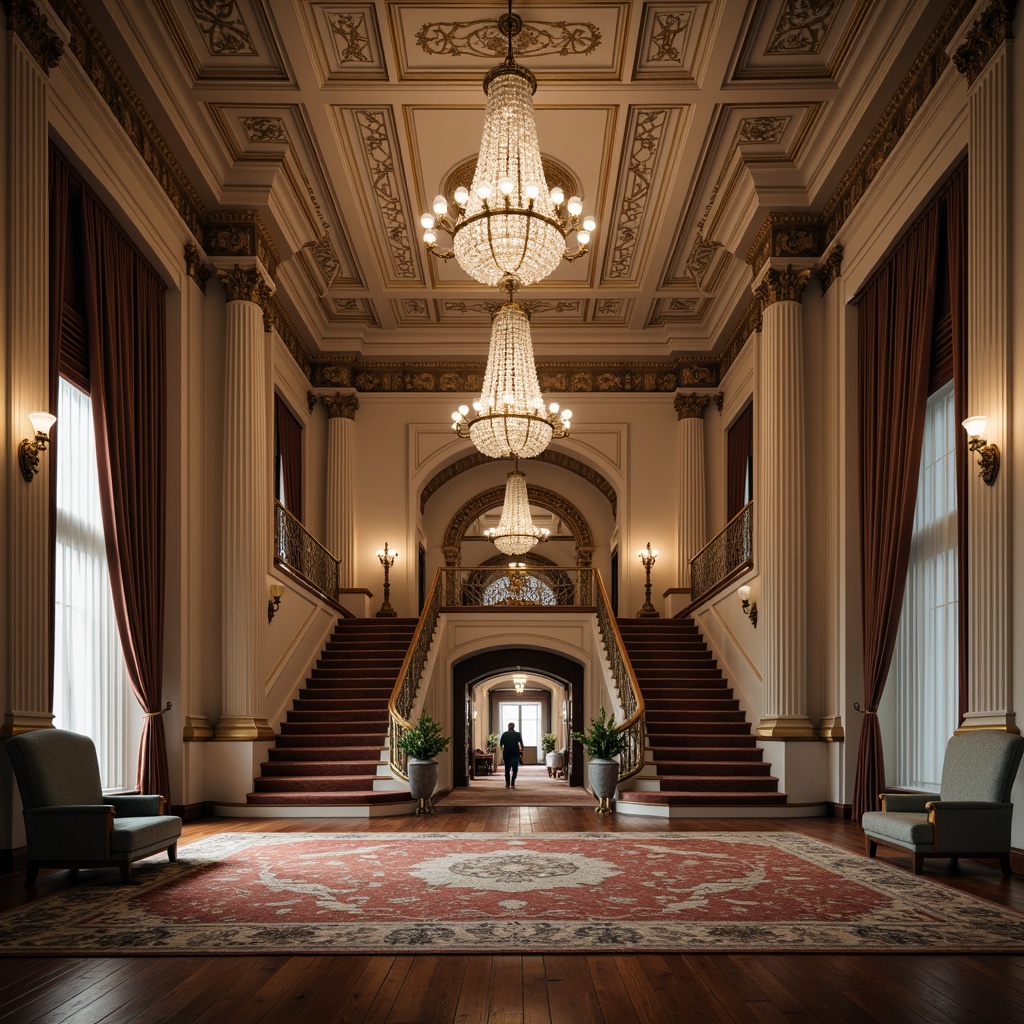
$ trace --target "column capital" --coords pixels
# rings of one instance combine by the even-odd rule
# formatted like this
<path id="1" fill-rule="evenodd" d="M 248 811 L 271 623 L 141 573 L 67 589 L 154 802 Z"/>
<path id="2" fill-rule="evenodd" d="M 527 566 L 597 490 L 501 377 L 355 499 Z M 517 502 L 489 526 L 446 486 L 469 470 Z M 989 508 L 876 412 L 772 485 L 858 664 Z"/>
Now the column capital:
<path id="1" fill-rule="evenodd" d="M 677 413 L 678 420 L 689 419 L 703 419 L 705 411 L 712 400 L 713 396 L 708 393 L 693 392 L 689 394 L 676 393 L 674 401 L 674 408 Z"/>
<path id="2" fill-rule="evenodd" d="M 967 79 L 969 87 L 973 85 L 1001 45 L 1011 37 L 1016 4 L 1016 0 L 991 0 L 979 18 L 974 21 L 961 44 L 951 55 L 955 68 Z"/>
<path id="3" fill-rule="evenodd" d="M 823 260 L 816 272 L 823 295 L 841 274 L 841 267 L 843 256 L 843 246 L 835 245 Z"/>
<path id="4" fill-rule="evenodd" d="M 193 280 L 205 295 L 206 285 L 211 272 L 205 261 L 205 257 L 199 249 L 193 242 L 189 241 L 185 244 L 184 253 L 186 275 Z"/>
<path id="5" fill-rule="evenodd" d="M 810 269 L 796 269 L 792 264 L 787 264 L 782 270 L 769 266 L 765 271 L 760 282 L 753 291 L 764 309 L 778 302 L 787 301 L 801 302 L 803 293 L 811 273 Z"/>
<path id="6" fill-rule="evenodd" d="M 64 41 L 53 31 L 48 20 L 33 0 L 2 0 L 8 30 L 13 31 L 18 37 L 46 75 L 57 66 L 64 52 Z"/>
<path id="7" fill-rule="evenodd" d="M 344 395 L 336 391 L 334 395 L 320 395 L 320 400 L 327 410 L 329 419 L 341 418 L 353 420 L 359 408 L 358 396 L 354 393 Z"/>
<path id="8" fill-rule="evenodd" d="M 264 313 L 265 317 L 269 315 L 272 287 L 267 281 L 260 267 L 254 264 L 243 267 L 238 262 L 230 267 L 215 266 L 217 276 L 225 291 L 228 301 L 247 301 L 258 305 Z"/>

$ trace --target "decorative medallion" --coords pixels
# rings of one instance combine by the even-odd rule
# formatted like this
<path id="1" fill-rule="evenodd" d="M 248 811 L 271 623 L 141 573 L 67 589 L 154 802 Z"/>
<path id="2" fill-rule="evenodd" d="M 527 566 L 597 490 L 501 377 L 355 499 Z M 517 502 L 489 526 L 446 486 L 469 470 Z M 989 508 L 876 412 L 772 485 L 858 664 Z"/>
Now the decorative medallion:
<path id="1" fill-rule="evenodd" d="M 289 143 L 289 139 L 284 120 L 279 117 L 266 117 L 252 116 L 250 117 L 241 117 L 240 121 L 250 143 Z"/>
<path id="2" fill-rule="evenodd" d="M 762 116 L 758 117 L 744 118 L 739 122 L 736 140 L 737 144 L 779 144 L 792 118 L 787 116 Z"/>
<path id="3" fill-rule="evenodd" d="M 466 22 L 461 21 L 424 23 L 416 35 L 416 41 L 424 52 L 433 55 L 443 55 L 455 57 L 466 55 L 500 60 L 507 52 L 508 39 L 500 29 L 496 20 L 488 18 Z M 601 44 L 601 32 L 594 23 L 561 21 L 553 22 L 524 20 L 521 31 L 513 39 L 513 51 L 516 58 L 550 55 L 586 55 L 594 52 Z"/>
<path id="4" fill-rule="evenodd" d="M 258 53 L 250 33 L 240 14 L 236 0 L 188 0 L 188 6 L 212 56 L 233 55 L 257 55 Z"/>
<path id="5" fill-rule="evenodd" d="M 816 54 L 820 51 L 840 5 L 839 0 L 784 0 L 780 13 L 766 50 L 766 54 Z"/>
<path id="6" fill-rule="evenodd" d="M 704 385 L 713 386 L 718 383 L 719 375 L 715 362 L 701 363 L 692 362 L 680 368 L 680 381 L 681 385 L 696 386 Z"/>

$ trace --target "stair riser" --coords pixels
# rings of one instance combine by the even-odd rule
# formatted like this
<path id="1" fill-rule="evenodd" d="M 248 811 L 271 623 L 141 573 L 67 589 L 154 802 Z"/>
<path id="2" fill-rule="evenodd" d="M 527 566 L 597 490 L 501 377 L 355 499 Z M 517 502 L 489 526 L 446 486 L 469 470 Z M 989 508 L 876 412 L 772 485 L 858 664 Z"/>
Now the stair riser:
<path id="1" fill-rule="evenodd" d="M 341 761 L 293 761 L 265 761 L 261 766 L 261 777 L 266 778 L 297 777 L 352 776 L 371 777 L 376 775 L 378 763 L 362 761 L 345 762 Z"/>
<path id="2" fill-rule="evenodd" d="M 731 793 L 740 792 L 777 793 L 778 779 L 769 776 L 764 778 L 752 777 L 727 778 L 719 777 L 693 777 L 681 779 L 667 778 L 660 778 L 661 787 L 663 792 L 700 792 Z"/>
<path id="3" fill-rule="evenodd" d="M 255 793 L 310 793 L 367 791 L 367 778 L 355 776 L 350 778 L 338 777 L 271 778 L 263 777 L 255 779 Z"/>

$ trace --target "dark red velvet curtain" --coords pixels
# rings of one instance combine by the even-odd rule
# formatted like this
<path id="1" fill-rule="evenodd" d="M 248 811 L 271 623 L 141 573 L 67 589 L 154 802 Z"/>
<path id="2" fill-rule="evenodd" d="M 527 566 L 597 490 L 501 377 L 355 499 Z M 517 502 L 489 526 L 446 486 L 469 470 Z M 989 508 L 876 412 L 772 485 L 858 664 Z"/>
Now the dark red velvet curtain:
<path id="1" fill-rule="evenodd" d="M 727 434 L 727 519 L 731 519 L 744 507 L 745 487 L 748 470 L 753 452 L 753 403 L 750 403 L 737 418 Z"/>
<path id="2" fill-rule="evenodd" d="M 290 513 L 301 521 L 303 517 L 302 512 L 302 425 L 279 396 L 275 394 L 275 427 L 277 452 L 283 484 L 282 502 Z"/>
<path id="3" fill-rule="evenodd" d="M 949 264 L 949 284 L 952 333 L 955 431 L 956 492 L 958 521 L 958 675 L 959 719 L 961 723 L 968 708 L 968 548 L 967 515 L 969 458 L 967 433 L 959 426 L 967 415 L 967 197 L 968 170 L 966 160 L 954 174 L 945 191 Z"/>
<path id="4" fill-rule="evenodd" d="M 859 745 L 853 797 L 853 816 L 859 820 L 863 812 L 878 807 L 878 794 L 884 787 L 884 763 L 877 711 L 890 667 L 905 589 L 918 484 L 928 388 L 930 351 L 935 302 L 938 207 L 933 204 L 913 227 L 864 292 L 859 311 L 859 405 L 862 440 L 860 455 L 862 523 L 863 638 L 866 712 Z"/>
<path id="5" fill-rule="evenodd" d="M 91 386 L 106 549 L 119 632 L 133 690 L 145 713 L 140 746 L 137 784 L 141 793 L 171 794 L 161 706 L 162 702 L 166 476 L 165 423 L 165 291 L 160 279 L 89 190 L 83 190 L 83 246 Z"/>

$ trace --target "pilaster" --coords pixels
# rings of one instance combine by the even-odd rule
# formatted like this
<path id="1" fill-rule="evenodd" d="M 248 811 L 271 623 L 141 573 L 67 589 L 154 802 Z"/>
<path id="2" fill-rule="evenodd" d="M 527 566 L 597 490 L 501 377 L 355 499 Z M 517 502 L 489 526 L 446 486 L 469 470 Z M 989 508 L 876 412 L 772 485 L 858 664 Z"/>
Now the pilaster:
<path id="1" fill-rule="evenodd" d="M 49 452 L 41 454 L 38 474 L 27 482 L 22 475 L 15 452 L 21 439 L 32 435 L 28 412 L 50 409 L 50 386 L 48 318 L 48 142 L 47 81 L 49 70 L 57 65 L 64 45 L 35 3 L 24 0 L 3 0 L 6 30 L 0 43 L 5 48 L 6 208 L 6 249 L 3 262 L 5 272 L 7 417 L 5 436 L 7 508 L 5 588 L 7 657 L 3 715 L 0 735 L 8 736 L 52 726 L 50 683 L 51 564 L 49 500 L 53 463 Z"/>
<path id="2" fill-rule="evenodd" d="M 345 394 L 336 391 L 334 395 L 322 395 L 321 400 L 328 412 L 328 435 L 326 512 L 327 516 L 326 546 L 339 560 L 339 586 L 344 589 L 354 587 L 355 539 L 355 489 L 353 481 L 355 414 L 359 407 L 358 397 L 353 393 Z"/>
<path id="3" fill-rule="evenodd" d="M 1012 335 L 1012 205 L 1014 124 L 1020 115 L 1013 110 L 1011 29 L 1015 4 L 1006 0 L 994 0 L 970 26 L 953 55 L 954 64 L 968 80 L 969 137 L 968 220 L 968 415 L 988 415 L 987 440 L 1001 448 L 1003 471 L 989 487 L 975 473 L 972 457 L 968 488 L 968 707 L 962 729 L 991 728 L 1017 732 L 1012 704 L 1012 656 L 1011 515 L 1013 444 L 1011 425 Z"/>
<path id="4" fill-rule="evenodd" d="M 680 585 L 685 591 L 690 589 L 690 559 L 707 543 L 705 491 L 704 415 L 713 395 L 693 392 L 689 394 L 676 393 L 674 402 L 679 424 L 679 539 Z"/>
<path id="5" fill-rule="evenodd" d="M 807 713 L 806 654 L 806 557 L 804 444 L 802 295 L 811 271 L 788 264 L 782 267 L 767 266 L 754 292 L 763 305 L 758 387 L 755 409 L 757 431 L 756 514 L 760 539 L 754 553 L 760 569 L 761 596 L 758 629 L 764 629 L 764 707 L 756 735 L 766 738 L 813 738 L 815 734 Z"/>
<path id="6" fill-rule="evenodd" d="M 268 411 L 266 352 L 264 316 L 271 289 L 259 265 L 216 270 L 227 295 L 226 318 L 223 543 L 223 648 L 222 713 L 214 733 L 217 740 L 256 740 L 274 734 L 266 718 L 262 653 L 262 632 L 266 627 L 266 575 L 271 556 L 270 522 L 271 497 L 267 415 Z"/>

